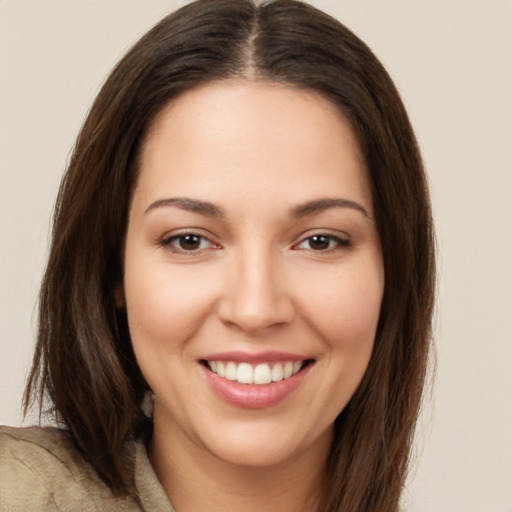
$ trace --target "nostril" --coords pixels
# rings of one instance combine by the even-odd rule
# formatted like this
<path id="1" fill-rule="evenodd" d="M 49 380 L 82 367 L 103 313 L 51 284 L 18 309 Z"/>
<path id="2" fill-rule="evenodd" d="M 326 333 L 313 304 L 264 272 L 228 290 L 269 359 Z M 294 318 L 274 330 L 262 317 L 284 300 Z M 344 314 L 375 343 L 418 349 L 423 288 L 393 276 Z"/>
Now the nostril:
<path id="1" fill-rule="evenodd" d="M 248 261 L 244 261 L 242 270 L 234 274 L 232 280 L 226 288 L 221 299 L 218 303 L 217 312 L 219 317 L 225 324 L 239 329 L 247 333 L 256 334 L 267 332 L 268 328 L 274 328 L 291 322 L 295 313 L 294 305 L 285 288 L 269 274 L 276 271 L 264 270 L 270 264 L 254 261 L 255 255 L 248 255 Z"/>

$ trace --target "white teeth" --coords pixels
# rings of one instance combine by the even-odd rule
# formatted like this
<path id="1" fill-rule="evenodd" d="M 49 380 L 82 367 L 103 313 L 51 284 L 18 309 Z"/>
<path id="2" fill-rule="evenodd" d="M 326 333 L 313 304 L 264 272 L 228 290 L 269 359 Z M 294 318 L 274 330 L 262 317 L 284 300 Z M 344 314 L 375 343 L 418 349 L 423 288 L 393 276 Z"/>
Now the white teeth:
<path id="1" fill-rule="evenodd" d="M 250 364 L 245 363 L 241 363 L 238 367 L 237 374 L 237 382 L 247 384 L 252 384 L 254 380 L 254 373 L 252 368 Z"/>
<path id="2" fill-rule="evenodd" d="M 283 378 L 285 379 L 291 377 L 293 373 L 293 363 L 291 362 L 287 362 L 284 367 L 283 370 Z"/>
<path id="3" fill-rule="evenodd" d="M 281 363 L 278 363 L 274 365 L 272 369 L 271 374 L 272 381 L 276 382 L 282 380 L 284 377 L 283 372 L 283 368 Z"/>
<path id="4" fill-rule="evenodd" d="M 207 364 L 211 371 L 224 378 L 244 384 L 266 385 L 272 382 L 277 382 L 289 378 L 299 372 L 304 365 L 304 361 L 298 361 L 276 362 L 271 366 L 267 363 L 261 363 L 255 366 L 248 363 L 237 363 L 230 361 L 226 362 L 220 361 L 207 361 Z"/>
<path id="5" fill-rule="evenodd" d="M 235 363 L 233 362 L 228 362 L 225 369 L 225 378 L 232 381 L 237 380 L 237 367 Z"/>
<path id="6" fill-rule="evenodd" d="M 266 364 L 261 364 L 257 365 L 254 371 L 254 384 L 261 385 L 265 384 L 269 384 L 272 380 L 271 375 L 271 371 L 269 365 L 265 363 Z"/>

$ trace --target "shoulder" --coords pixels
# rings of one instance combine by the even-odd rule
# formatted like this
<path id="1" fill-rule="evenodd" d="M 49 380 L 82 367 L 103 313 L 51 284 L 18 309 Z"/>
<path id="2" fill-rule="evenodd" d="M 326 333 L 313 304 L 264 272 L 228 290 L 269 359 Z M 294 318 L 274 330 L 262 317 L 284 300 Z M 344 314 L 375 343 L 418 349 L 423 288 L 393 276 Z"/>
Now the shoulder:
<path id="1" fill-rule="evenodd" d="M 54 464 L 57 461 L 68 462 L 72 455 L 70 451 L 70 442 L 66 430 L 48 427 L 36 427 L 20 428 L 5 426 L 0 426 L 0 456 L 3 463 L 2 468 L 8 462 L 23 461 L 30 464 L 36 461 L 46 463 L 50 462 Z"/>
<path id="2" fill-rule="evenodd" d="M 74 447 L 68 434 L 64 429 L 34 427 L 26 428 L 0 427 L 0 510 L 130 510 L 130 500 L 115 498 L 108 487 L 99 478 Z"/>

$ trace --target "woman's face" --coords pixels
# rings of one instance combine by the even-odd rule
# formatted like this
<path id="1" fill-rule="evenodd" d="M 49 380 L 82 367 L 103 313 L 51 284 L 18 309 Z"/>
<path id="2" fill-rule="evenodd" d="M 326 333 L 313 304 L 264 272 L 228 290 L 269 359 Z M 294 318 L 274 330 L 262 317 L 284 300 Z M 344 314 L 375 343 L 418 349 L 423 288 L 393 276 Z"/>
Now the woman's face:
<path id="1" fill-rule="evenodd" d="M 318 95 L 284 86 L 242 81 L 230 81 L 209 84 L 184 94 L 161 111 L 148 135 L 141 154 L 140 175 L 132 198 L 125 246 L 124 293 L 131 336 L 137 361 L 155 396 L 155 438 L 176 439 L 180 446 L 192 446 L 201 453 L 240 465 L 265 466 L 295 459 L 303 454 L 329 450 L 334 419 L 346 405 L 363 377 L 372 351 L 384 285 L 383 263 L 365 164 L 352 129 L 335 107 Z"/>

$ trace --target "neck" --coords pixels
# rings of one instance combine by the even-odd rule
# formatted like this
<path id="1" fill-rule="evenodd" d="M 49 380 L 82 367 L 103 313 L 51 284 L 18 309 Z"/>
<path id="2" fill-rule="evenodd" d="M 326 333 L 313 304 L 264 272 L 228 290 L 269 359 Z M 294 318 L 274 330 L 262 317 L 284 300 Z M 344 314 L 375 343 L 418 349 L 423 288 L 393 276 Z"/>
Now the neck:
<path id="1" fill-rule="evenodd" d="M 189 439 L 178 430 L 172 428 L 172 434 L 167 428 L 161 429 L 155 421 L 155 429 L 149 453 L 151 462 L 164 489 L 177 512 L 196 512 L 206 510 L 210 512 L 227 512 L 243 510 L 249 512 L 310 512 L 320 510 L 320 506 L 331 434 L 326 432 L 326 438 L 319 440 L 318 446 L 309 447 L 303 452 L 284 462 L 265 467 L 242 466 L 223 460 Z"/>

